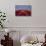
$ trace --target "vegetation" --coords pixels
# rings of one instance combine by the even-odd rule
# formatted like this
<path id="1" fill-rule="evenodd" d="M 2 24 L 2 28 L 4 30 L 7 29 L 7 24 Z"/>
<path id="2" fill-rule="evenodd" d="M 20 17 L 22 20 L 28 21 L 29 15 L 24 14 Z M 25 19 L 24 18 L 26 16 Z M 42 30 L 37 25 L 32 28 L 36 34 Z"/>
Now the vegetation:
<path id="1" fill-rule="evenodd" d="M 4 23 L 6 19 L 6 13 L 5 13 L 1 11 L 0 12 L 0 27 L 3 28 L 4 27 Z"/>

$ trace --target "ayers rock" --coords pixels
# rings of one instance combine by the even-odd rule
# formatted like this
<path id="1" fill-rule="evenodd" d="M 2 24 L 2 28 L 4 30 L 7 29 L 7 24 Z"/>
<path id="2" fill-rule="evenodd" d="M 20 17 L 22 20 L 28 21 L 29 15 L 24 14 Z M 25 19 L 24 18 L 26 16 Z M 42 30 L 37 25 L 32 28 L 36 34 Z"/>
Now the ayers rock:
<path id="1" fill-rule="evenodd" d="M 16 10 L 16 13 L 15 11 L 16 16 L 31 16 L 31 10 Z"/>

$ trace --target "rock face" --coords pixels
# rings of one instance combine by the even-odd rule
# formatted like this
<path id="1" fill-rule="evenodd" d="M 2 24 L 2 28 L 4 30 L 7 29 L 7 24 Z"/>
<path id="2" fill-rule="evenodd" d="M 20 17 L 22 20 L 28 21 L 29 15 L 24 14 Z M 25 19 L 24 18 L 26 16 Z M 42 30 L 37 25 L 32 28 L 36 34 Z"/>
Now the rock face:
<path id="1" fill-rule="evenodd" d="M 16 16 L 31 16 L 31 10 L 16 10 L 16 13 L 15 11 Z"/>

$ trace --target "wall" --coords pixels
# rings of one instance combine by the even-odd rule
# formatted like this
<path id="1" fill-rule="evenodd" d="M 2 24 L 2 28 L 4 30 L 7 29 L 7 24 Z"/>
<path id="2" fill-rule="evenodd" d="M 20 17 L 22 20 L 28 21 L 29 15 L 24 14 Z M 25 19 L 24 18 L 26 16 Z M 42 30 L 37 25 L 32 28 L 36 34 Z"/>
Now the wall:
<path id="1" fill-rule="evenodd" d="M 32 0 L 32 16 L 29 17 L 17 17 L 17 16 L 15 16 L 15 6 L 16 4 L 24 4 L 19 2 L 24 2 L 25 4 L 31 4 L 30 2 L 31 2 L 31 0 L 29 0 L 29 3 L 25 3 L 24 1 L 26 1 L 26 0 L 23 0 L 23 1 L 20 0 L 0 0 L 0 8 L 3 11 L 7 13 L 7 18 L 8 18 L 8 21 L 6 25 L 7 27 L 46 27 L 46 5 L 45 5 L 46 4 L 46 0 L 43 1 L 43 0 Z M 28 0 L 27 1 L 28 1 Z"/>

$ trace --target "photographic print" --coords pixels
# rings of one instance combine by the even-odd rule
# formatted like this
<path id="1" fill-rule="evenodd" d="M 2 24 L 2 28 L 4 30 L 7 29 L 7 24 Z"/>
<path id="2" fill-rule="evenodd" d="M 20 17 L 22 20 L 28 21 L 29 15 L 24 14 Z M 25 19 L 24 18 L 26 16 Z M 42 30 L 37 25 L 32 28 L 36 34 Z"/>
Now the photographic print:
<path id="1" fill-rule="evenodd" d="M 32 16 L 32 5 L 16 5 L 15 8 L 16 8 L 15 11 L 15 15 L 18 16 Z"/>

